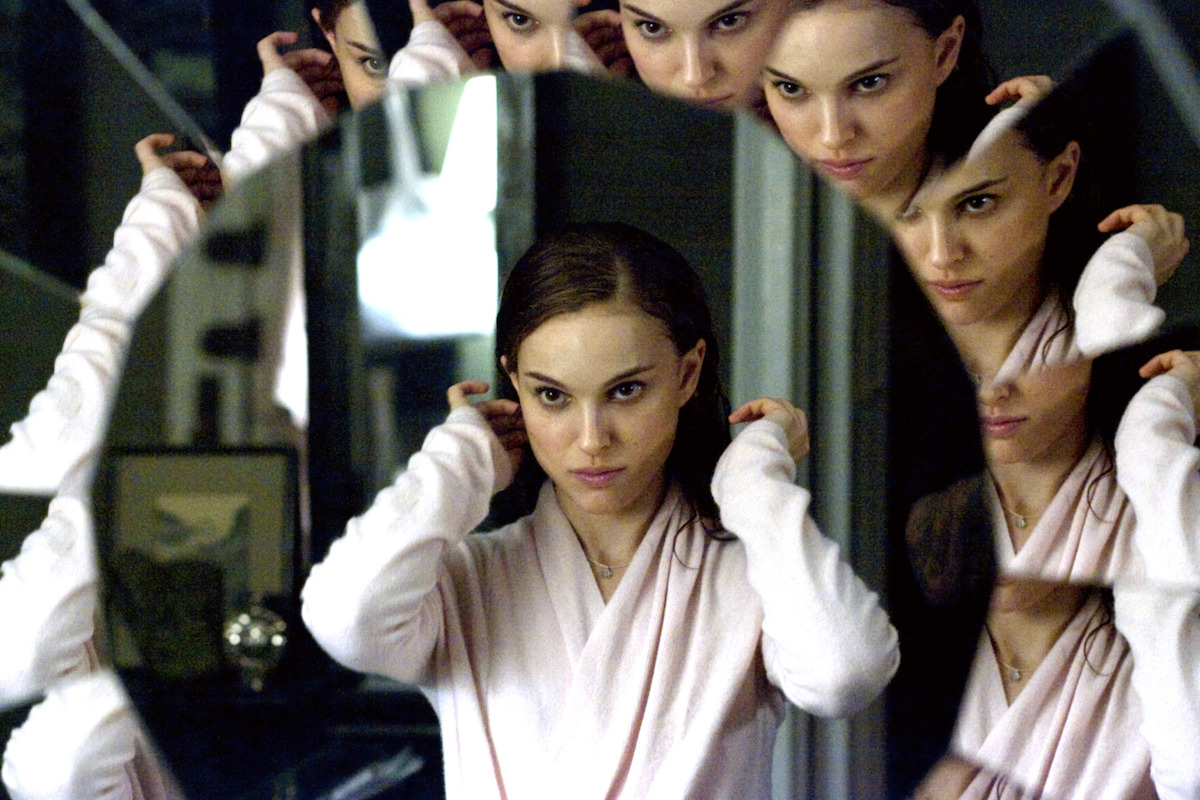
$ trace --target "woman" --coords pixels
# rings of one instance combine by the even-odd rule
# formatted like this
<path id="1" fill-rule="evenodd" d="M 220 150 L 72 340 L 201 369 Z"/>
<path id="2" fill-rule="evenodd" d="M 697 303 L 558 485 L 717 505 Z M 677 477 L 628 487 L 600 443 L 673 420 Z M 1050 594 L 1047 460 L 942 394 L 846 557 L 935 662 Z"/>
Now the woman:
<path id="1" fill-rule="evenodd" d="M 759 75 L 783 18 L 789 0 L 742 0 L 730 3 L 725 0 L 622 0 L 620 15 L 626 43 L 637 72 L 643 82 L 653 90 L 712 108 L 747 108 L 759 105 L 762 96 Z"/>
<path id="2" fill-rule="evenodd" d="M 518 399 L 468 403 L 486 385 L 472 382 L 450 388 L 451 414 L 365 514 L 352 521 L 304 586 L 302 616 L 322 647 L 344 665 L 422 685 L 441 719 L 448 797 L 551 796 L 769 796 L 770 755 L 785 696 L 814 714 L 843 715 L 860 707 L 882 689 L 897 665 L 895 635 L 878 603 L 807 516 L 808 492 L 792 484 L 796 460 L 808 450 L 804 416 L 784 401 L 761 399 L 738 408 L 728 421 L 753 423 L 730 445 L 710 319 L 698 279 L 676 251 L 630 226 L 596 224 L 540 241 L 520 260 L 506 284 L 497 318 L 497 357 Z M 485 517 L 492 494 L 507 485 L 518 470 L 546 475 L 531 513 L 490 535 L 467 536 Z"/>
<path id="3" fill-rule="evenodd" d="M 996 586 L 956 728 L 953 756 L 935 768 L 915 797 L 1111 797 L 1132 798 L 1195 797 L 1200 787 L 1193 746 L 1200 735 L 1200 677 L 1191 666 L 1200 655 L 1200 565 L 1196 557 L 1200 479 L 1200 451 L 1194 444 L 1200 400 L 1200 353 L 1175 350 L 1158 355 L 1141 367 L 1141 377 L 1151 379 L 1135 392 L 1114 435 L 1111 423 L 1100 438 L 1118 453 L 1116 480 L 1111 480 L 1112 464 L 1078 491 L 1058 494 L 1030 534 L 1010 518 L 1003 530 L 1024 555 L 1038 537 L 1070 539 L 1075 530 L 1063 521 L 1088 515 L 1093 534 L 1059 552 L 1079 562 L 1100 548 L 1131 544 L 1121 533 L 1130 526 L 1145 573 L 1117 572 L 1115 589 L 1028 578 L 1011 564 Z M 1019 427 L 1008 440 L 985 439 L 994 473 L 998 464 L 1038 471 L 1043 453 L 1059 446 L 1055 434 L 1070 438 L 1070 420 L 1061 421 L 1058 430 Z M 1065 369 L 1087 374 L 1089 362 L 1042 371 L 1039 388 L 1026 388 L 1030 406 L 1042 409 L 1043 426 L 1064 392 L 1053 384 L 1080 383 L 1062 374 Z M 1093 398 L 1089 411 L 1096 417 L 1100 402 Z M 1104 385 L 1111 389 L 1113 375 L 1106 373 Z"/>
<path id="4" fill-rule="evenodd" d="M 796 3 L 781 27 L 762 74 L 770 114 L 790 148 L 881 219 L 891 220 L 916 188 L 930 162 L 930 153 L 962 152 L 991 115 L 984 101 L 995 83 L 981 53 L 979 12 L 972 0 L 936 3 L 883 0 L 805 0 Z M 992 103 L 1008 95 L 1002 86 Z"/>

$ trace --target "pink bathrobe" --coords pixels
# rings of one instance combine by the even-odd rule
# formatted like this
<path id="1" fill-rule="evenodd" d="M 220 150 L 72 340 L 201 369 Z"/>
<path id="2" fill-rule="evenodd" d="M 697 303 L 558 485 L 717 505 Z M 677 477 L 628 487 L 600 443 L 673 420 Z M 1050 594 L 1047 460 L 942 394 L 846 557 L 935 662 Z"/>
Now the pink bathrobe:
<path id="1" fill-rule="evenodd" d="M 1044 797 L 1048 800 L 1084 799 L 1154 800 L 1157 796 L 1149 775 L 1150 755 L 1138 732 L 1141 718 L 1130 680 L 1133 663 L 1128 645 L 1112 625 L 1103 626 L 1105 611 L 1095 595 L 1079 610 L 1010 708 L 1005 697 L 1000 668 L 986 633 L 982 635 L 956 727 L 953 744 L 956 752 L 985 769 L 962 796 L 964 800 Z"/>
<path id="2" fill-rule="evenodd" d="M 873 594 L 858 580 L 807 515 L 808 492 L 792 484 L 794 469 L 781 428 L 764 420 L 748 427 L 723 456 L 712 485 L 726 526 L 739 540 L 713 541 L 689 515 L 672 489 L 606 606 L 582 550 L 548 483 L 533 514 L 493 534 L 466 535 L 484 518 L 493 489 L 503 482 L 507 459 L 479 413 L 460 408 L 429 435 L 421 452 L 314 569 L 303 592 L 303 618 L 320 644 L 337 660 L 355 669 L 421 684 L 441 720 L 447 790 L 449 798 L 596 798 L 769 797 L 771 753 L 785 698 L 820 716 L 851 714 L 878 694 L 898 666 L 896 635 Z"/>

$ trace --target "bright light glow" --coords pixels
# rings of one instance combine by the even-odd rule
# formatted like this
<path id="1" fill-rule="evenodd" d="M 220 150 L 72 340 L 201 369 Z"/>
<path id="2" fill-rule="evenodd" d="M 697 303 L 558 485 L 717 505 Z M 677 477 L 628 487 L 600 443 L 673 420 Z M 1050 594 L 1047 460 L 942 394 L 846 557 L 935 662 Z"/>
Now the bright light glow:
<path id="1" fill-rule="evenodd" d="M 417 187 L 400 187 L 389 203 L 379 234 L 364 243 L 358 255 L 359 292 L 364 314 L 374 323 L 415 339 L 492 332 L 497 304 L 498 271 L 494 214 L 498 189 L 496 87 L 493 77 L 477 77 L 466 84 L 456 114 L 441 175 Z M 394 135 L 413 135 L 411 130 L 398 129 Z M 420 196 L 421 203 L 411 202 L 414 191 Z"/>

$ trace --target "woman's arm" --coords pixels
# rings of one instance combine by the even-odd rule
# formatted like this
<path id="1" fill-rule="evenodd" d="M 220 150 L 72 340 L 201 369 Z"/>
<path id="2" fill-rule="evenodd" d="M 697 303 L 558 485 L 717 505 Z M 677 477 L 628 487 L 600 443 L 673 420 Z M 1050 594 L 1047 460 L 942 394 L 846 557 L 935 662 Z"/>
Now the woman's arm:
<path id="1" fill-rule="evenodd" d="M 1132 684 L 1139 701 L 1142 720 L 1140 731 L 1150 750 L 1151 762 L 1150 772 L 1159 800 L 1181 800 L 1200 797 L 1200 670 L 1200 595 L 1195 589 L 1175 592 L 1160 587 L 1119 585 L 1114 589 L 1116 626 L 1128 642 L 1133 659 Z"/>
<path id="2" fill-rule="evenodd" d="M 309 85 L 296 70 L 328 64 L 333 58 L 332 54 L 317 50 L 294 51 L 286 57 L 279 54 L 278 48 L 296 41 L 296 33 L 275 32 L 261 40 L 257 46 L 264 73 L 260 91 L 245 107 L 240 124 L 232 133 L 230 150 L 222 159 L 222 173 L 230 185 L 260 168 L 277 156 L 313 138 L 317 133 L 331 124 L 331 117 Z"/>
<path id="3" fill-rule="evenodd" d="M 763 654 L 769 678 L 799 707 L 822 716 L 844 716 L 860 709 L 876 697 L 896 671 L 899 658 L 896 633 L 876 597 L 841 558 L 837 544 L 820 533 L 808 512 L 811 496 L 807 490 L 795 485 L 795 453 L 807 450 L 806 443 L 771 418 L 753 422 L 739 434 L 720 460 L 712 484 L 724 526 L 741 540 L 746 549 L 750 582 L 763 603 Z"/>
<path id="4" fill-rule="evenodd" d="M 302 592 L 302 618 L 320 645 L 338 662 L 355 670 L 376 673 L 412 683 L 425 674 L 433 649 L 443 629 L 442 597 L 437 583 L 444 577 L 443 555 L 485 519 L 491 495 L 511 479 L 511 463 L 484 416 L 472 407 L 455 408 L 444 423 L 433 430 L 393 485 L 379 494 L 367 512 L 349 522 L 344 536 L 333 544 L 325 560 L 314 568 Z"/>
<path id="5" fill-rule="evenodd" d="M 1163 322 L 1165 313 L 1153 305 L 1157 288 L 1169 279 L 1189 250 L 1182 217 L 1157 205 L 1132 205 L 1114 211 L 1099 224 L 1101 232 L 1117 232 L 1096 251 L 1082 273 L 1073 299 L 1076 343 L 1080 352 L 1090 357 L 1146 340 Z"/>
<path id="6" fill-rule="evenodd" d="M 1195 399 L 1200 395 L 1200 353 L 1171 352 L 1158 356 L 1142 368 L 1142 376 L 1151 378 L 1134 396 L 1121 419 L 1115 440 L 1117 481 L 1133 505 L 1135 518 L 1134 541 L 1145 561 L 1147 580 L 1194 588 L 1200 587 L 1200 450 L 1195 445 L 1198 410 Z"/>
<path id="7" fill-rule="evenodd" d="M 157 156 L 156 149 L 170 143 L 172 136 L 156 135 L 140 141 L 137 150 L 145 171 L 140 191 L 129 203 L 104 264 L 92 272 L 81 300 L 80 319 L 68 333 L 48 385 L 31 400 L 28 416 L 12 426 L 12 439 L 0 448 L 0 491 L 58 494 L 66 477 L 76 471 L 82 487 L 89 482 L 93 459 L 103 438 L 118 379 L 132 331 L 140 313 L 161 286 L 179 252 L 197 231 L 202 212 L 198 202 L 176 172 L 203 156 L 180 153 Z"/>

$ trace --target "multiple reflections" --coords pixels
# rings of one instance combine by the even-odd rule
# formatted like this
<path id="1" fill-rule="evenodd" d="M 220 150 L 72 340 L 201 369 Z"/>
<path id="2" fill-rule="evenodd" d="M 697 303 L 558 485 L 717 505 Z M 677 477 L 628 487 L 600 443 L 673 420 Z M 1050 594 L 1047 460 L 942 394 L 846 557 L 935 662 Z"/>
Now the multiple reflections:
<path id="1" fill-rule="evenodd" d="M 356 255 L 350 269 L 358 300 L 345 322 L 361 326 L 368 349 L 363 380 L 374 405 L 373 447 L 390 454 L 415 449 L 406 436 L 431 420 L 396 418 L 399 371 L 421 363 L 445 384 L 487 372 L 497 276 L 497 197 L 503 195 L 496 129 L 507 123 L 493 78 L 419 94 L 388 92 L 389 79 L 411 85 L 498 68 L 516 72 L 567 69 L 635 78 L 652 90 L 715 109 L 752 109 L 773 125 L 793 152 L 886 225 L 976 387 L 986 467 L 923 496 L 903 515 L 907 562 L 928 602 L 986 606 L 958 717 L 945 754 L 911 791 L 918 798 L 1140 797 L 1193 787 L 1185 741 L 1195 742 L 1200 644 L 1200 460 L 1194 444 L 1200 397 L 1200 343 L 1185 334 L 1156 344 L 1154 334 L 1195 316 L 1182 302 L 1164 312 L 1153 301 L 1188 255 L 1182 218 L 1108 175 L 1093 157 L 1078 100 L 1098 64 L 1086 64 L 1057 89 L 1040 75 L 995 82 L 983 67 L 978 15 L 866 0 L 790 3 L 783 0 L 641 0 L 612 7 L 553 0 L 388 4 L 358 0 L 317 6 L 312 17 L 332 53 L 290 48 L 290 37 L 267 37 L 257 47 L 264 73 L 287 67 L 308 87 L 323 112 L 294 141 L 272 142 L 245 172 L 323 127 L 337 111 L 378 105 L 342 128 L 341 151 L 312 150 L 306 175 L 349 175 L 353 200 L 318 209 L 298 207 L 296 166 L 279 160 L 213 213 L 206 242 L 225 242 L 185 261 L 137 335 L 143 343 L 165 335 L 174 355 L 144 362 L 168 398 L 156 431 L 117 424 L 111 442 L 305 446 L 308 388 L 300 293 L 298 217 L 346 229 L 344 241 L 304 247 L 306 259 L 339 248 Z M 120 691 L 107 683 L 54 683 L 97 667 L 92 631 L 96 586 L 86 502 L 110 400 L 81 415 L 70 408 L 80 394 L 52 381 L 41 403 L 59 410 L 27 437 L 71 443 L 39 458 L 38 482 L 12 465 L 3 487 L 56 497 L 45 522 L 4 575 L 0 599 L 17 604 L 38 575 L 53 575 L 64 602 L 26 612 L 33 627 L 52 632 L 35 672 L 4 685 L 6 703 L 50 689 L 50 699 L 14 743 L 17 762 L 69 727 L 84 741 L 111 743 L 150 794 L 176 792 L 154 774 L 152 748 L 129 724 L 104 715 L 123 706 Z M 121 352 L 155 283 L 130 305 L 105 306 L 109 316 L 78 360 L 101 366 L 64 377 L 111 399 Z M 385 117 L 390 147 L 369 148 L 371 113 Z M 412 24 L 412 37 L 398 53 L 385 20 Z M 373 452 L 373 481 L 383 483 L 398 462 Z M 412 264 L 445 266 L 397 275 L 393 265 L 400 250 Z M 116 574 L 133 566 L 102 552 L 101 563 Z M 20 797 L 20 776 L 4 778 Z M 449 308 L 427 300 L 454 295 Z"/>

